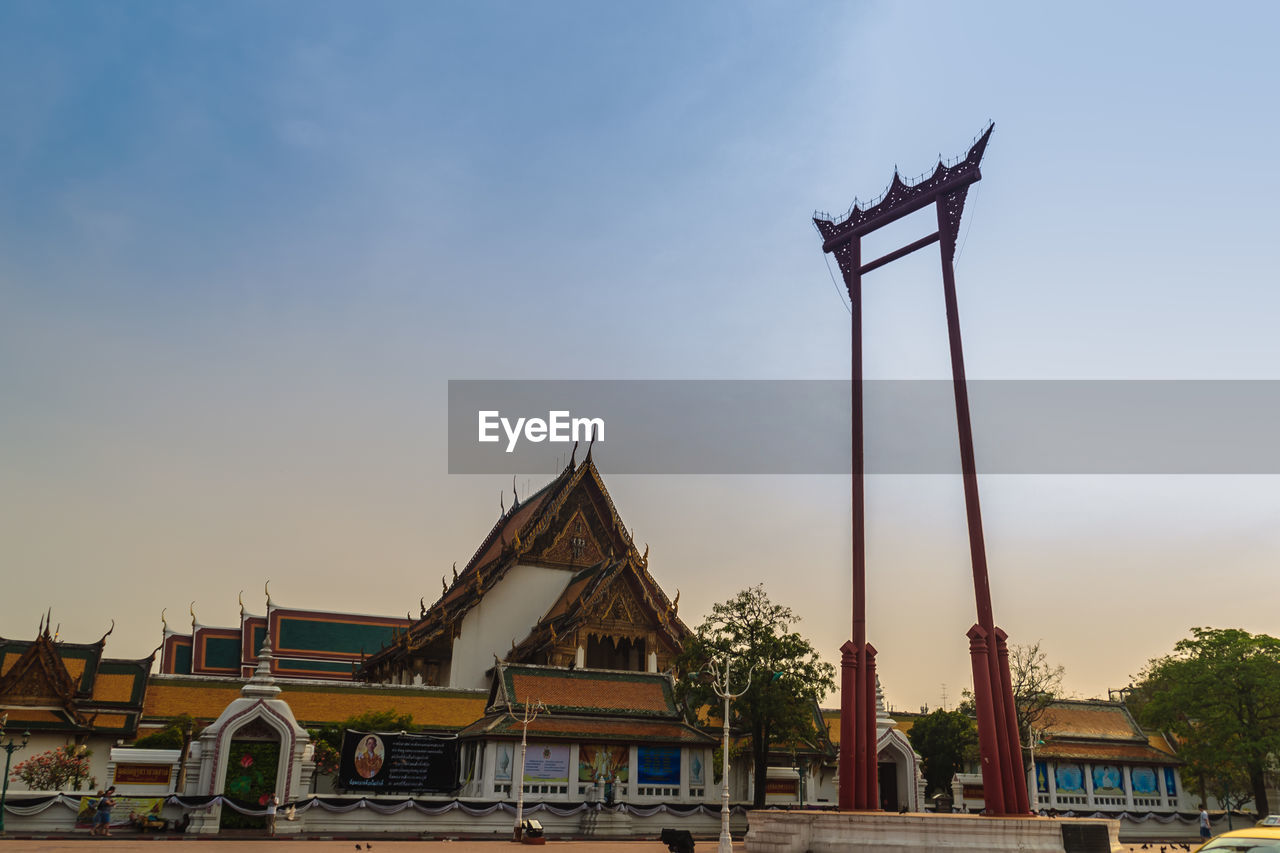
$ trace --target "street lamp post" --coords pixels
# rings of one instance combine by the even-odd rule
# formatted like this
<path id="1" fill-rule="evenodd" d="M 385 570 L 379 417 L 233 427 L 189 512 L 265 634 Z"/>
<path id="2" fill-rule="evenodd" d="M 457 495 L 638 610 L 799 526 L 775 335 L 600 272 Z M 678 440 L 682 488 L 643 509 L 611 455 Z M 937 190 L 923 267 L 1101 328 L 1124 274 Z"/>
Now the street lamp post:
<path id="1" fill-rule="evenodd" d="M 735 693 L 730 691 L 730 677 L 731 659 L 725 654 L 723 677 L 716 662 L 711 662 L 712 689 L 724 702 L 723 720 L 721 832 L 719 838 L 718 853 L 732 853 L 732 841 L 729 825 L 730 816 L 729 767 L 729 725 L 730 701 L 744 695 L 750 687 L 752 673 L 758 664 L 753 664 L 749 670 L 746 683 L 742 689 Z"/>
<path id="2" fill-rule="evenodd" d="M 531 704 L 526 702 L 519 716 L 509 708 L 506 714 L 522 724 L 522 736 L 520 750 L 519 773 L 513 780 L 513 784 L 518 785 L 516 820 L 513 835 L 513 841 L 519 842 L 522 838 L 523 810 L 523 782 L 527 744 L 527 730 L 530 723 L 541 713 L 550 713 L 540 699 Z"/>
<path id="3" fill-rule="evenodd" d="M 1039 812 L 1038 797 L 1038 781 L 1034 753 L 1035 747 L 1044 743 L 1042 736 L 1044 732 L 1038 733 L 1032 728 L 1029 732 L 1029 741 L 1028 746 L 1030 757 L 1029 800 L 1032 814 Z"/>
<path id="4" fill-rule="evenodd" d="M 8 716 L 6 712 L 0 719 L 0 747 L 6 752 L 6 758 L 3 785 L 0 789 L 0 834 L 5 833 L 4 814 L 5 804 L 7 797 L 7 791 L 9 784 L 10 764 L 13 752 L 27 747 L 30 737 L 30 732 L 24 730 L 21 743 L 17 743 L 11 736 L 7 742 L 3 742 L 4 733 L 8 720 Z"/>

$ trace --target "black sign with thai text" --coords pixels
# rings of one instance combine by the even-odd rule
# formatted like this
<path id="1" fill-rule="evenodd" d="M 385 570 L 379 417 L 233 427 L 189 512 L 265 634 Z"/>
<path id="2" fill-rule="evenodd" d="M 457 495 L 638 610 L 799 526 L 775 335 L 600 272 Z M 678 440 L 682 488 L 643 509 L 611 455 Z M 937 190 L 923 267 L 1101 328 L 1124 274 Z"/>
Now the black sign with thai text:
<path id="1" fill-rule="evenodd" d="M 376 733 L 345 730 L 339 769 L 338 787 L 352 791 L 449 793 L 457 788 L 459 752 L 457 739 L 400 733 Z"/>

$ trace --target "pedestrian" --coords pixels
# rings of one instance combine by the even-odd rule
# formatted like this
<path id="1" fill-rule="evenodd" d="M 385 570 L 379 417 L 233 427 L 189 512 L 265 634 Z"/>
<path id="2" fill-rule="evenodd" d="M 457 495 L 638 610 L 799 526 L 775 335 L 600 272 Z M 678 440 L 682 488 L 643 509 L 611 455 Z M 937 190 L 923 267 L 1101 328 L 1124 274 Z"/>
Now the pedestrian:
<path id="1" fill-rule="evenodd" d="M 267 825 L 269 837 L 276 835 L 276 826 L 277 812 L 279 801 L 277 794 L 273 792 L 267 804 Z"/>
<path id="2" fill-rule="evenodd" d="M 115 786 L 109 786 L 102 795 L 97 802 L 93 823 L 92 835 L 110 836 L 111 809 L 115 804 L 114 794 Z"/>
<path id="3" fill-rule="evenodd" d="M 1199 830 L 1201 839 L 1207 841 L 1212 835 L 1209 815 L 1206 808 L 1205 804 L 1202 803 L 1200 807 L 1199 824 Z"/>

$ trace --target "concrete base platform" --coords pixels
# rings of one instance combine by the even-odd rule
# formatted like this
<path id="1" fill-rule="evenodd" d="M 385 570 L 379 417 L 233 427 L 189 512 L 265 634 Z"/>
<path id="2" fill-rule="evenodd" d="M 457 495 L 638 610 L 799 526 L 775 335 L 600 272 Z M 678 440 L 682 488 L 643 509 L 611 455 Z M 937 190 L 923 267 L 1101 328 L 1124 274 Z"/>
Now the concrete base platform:
<path id="1" fill-rule="evenodd" d="M 1002 851 L 1025 853 L 1122 853 L 1126 849 L 1119 842 L 1119 821 L 1083 818 L 991 817 L 969 814 L 897 814 L 877 812 L 795 811 L 760 810 L 748 812 L 749 831 L 746 837 L 746 853 L 847 853 L 851 851 L 918 853 L 945 851 L 952 853 L 998 853 Z"/>

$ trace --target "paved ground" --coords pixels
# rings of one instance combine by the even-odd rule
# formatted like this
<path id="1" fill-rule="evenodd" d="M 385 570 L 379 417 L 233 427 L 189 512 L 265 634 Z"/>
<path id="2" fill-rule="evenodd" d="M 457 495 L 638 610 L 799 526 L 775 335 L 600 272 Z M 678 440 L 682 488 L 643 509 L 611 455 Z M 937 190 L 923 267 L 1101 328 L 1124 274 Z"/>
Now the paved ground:
<path id="1" fill-rule="evenodd" d="M 413 853 L 427 849 L 441 853 L 498 853 L 538 849 L 533 847 L 518 847 L 506 841 L 432 841 L 410 840 L 382 841 L 375 837 L 371 847 L 365 847 L 370 842 L 357 839 L 338 841 L 317 839 L 313 840 L 256 839 L 225 837 L 193 840 L 176 838 L 127 836 L 121 835 L 107 839 L 93 838 L 34 840 L 0 838 L 0 853 L 73 851 L 79 853 L 101 849 L 114 853 L 137 851 L 141 853 L 217 853 L 221 851 L 246 851 L 250 853 L 285 853 L 289 851 L 306 851 L 312 853 L 331 851 L 354 851 L 357 844 L 376 853 Z M 544 847 L 567 853 L 666 853 L 666 846 L 655 840 L 637 841 L 551 841 Z M 696 841 L 696 853 L 714 853 L 717 847 L 714 838 Z M 1140 846 L 1130 844 L 1126 849 L 1132 853 L 1154 853 L 1161 846 L 1156 844 L 1143 851 Z M 745 853 L 745 845 L 740 841 L 734 844 L 734 853 Z M 1171 849 L 1168 853 L 1181 853 L 1181 846 Z"/>
<path id="2" fill-rule="evenodd" d="M 241 853 L 285 853 L 289 851 L 306 851 L 310 853 L 325 853 L 329 851 L 354 851 L 357 844 L 376 853 L 414 853 L 425 849 L 442 853 L 499 853 L 540 849 L 530 846 L 517 846 L 508 841 L 382 841 L 374 838 L 371 848 L 366 848 L 367 841 L 286 840 L 214 839 L 187 840 L 114 836 L 110 838 L 84 838 L 57 840 L 0 839 L 0 853 L 71 851 L 81 853 L 101 849 L 114 853 L 137 851 L 144 853 Z M 566 853 L 666 853 L 666 846 L 655 840 L 641 841 L 551 841 L 541 849 L 552 849 Z M 715 853 L 716 840 L 697 840 L 696 853 Z M 744 853 L 745 845 L 740 841 L 734 845 L 734 853 Z"/>

